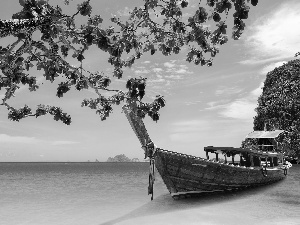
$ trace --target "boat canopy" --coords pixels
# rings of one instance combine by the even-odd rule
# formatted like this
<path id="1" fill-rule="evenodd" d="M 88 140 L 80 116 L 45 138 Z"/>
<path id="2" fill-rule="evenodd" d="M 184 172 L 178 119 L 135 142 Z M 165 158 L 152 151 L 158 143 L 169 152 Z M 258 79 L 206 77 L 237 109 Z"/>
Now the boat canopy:
<path id="1" fill-rule="evenodd" d="M 222 147 L 206 146 L 208 147 L 204 147 L 204 149 L 205 151 L 214 153 L 225 152 L 239 153 L 246 152 L 251 152 L 251 150 L 247 148 L 242 148 L 226 147 Z"/>
<path id="2" fill-rule="evenodd" d="M 254 155 L 268 157 L 272 157 L 281 156 L 282 154 L 283 153 L 276 152 L 262 151 L 258 150 L 254 150 L 247 148 L 242 148 L 226 147 L 222 147 L 206 146 L 208 147 L 204 147 L 204 151 L 214 153 L 229 153 L 230 155 L 234 155 L 239 154 L 246 153 Z"/>
<path id="3" fill-rule="evenodd" d="M 247 135 L 246 138 L 246 139 L 263 138 L 273 138 L 273 139 L 278 137 L 281 133 L 286 132 L 283 130 L 277 130 L 273 131 L 254 131 Z"/>

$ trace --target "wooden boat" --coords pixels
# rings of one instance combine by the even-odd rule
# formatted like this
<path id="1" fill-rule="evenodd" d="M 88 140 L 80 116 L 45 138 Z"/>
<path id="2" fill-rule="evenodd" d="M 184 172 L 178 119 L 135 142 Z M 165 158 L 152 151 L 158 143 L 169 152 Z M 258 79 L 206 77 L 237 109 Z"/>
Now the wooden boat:
<path id="1" fill-rule="evenodd" d="M 291 164 L 285 161 L 283 153 L 284 149 L 275 139 L 285 132 L 283 130 L 267 131 L 255 131 L 249 134 L 246 138 L 246 143 L 256 143 L 249 148 L 217 147 L 210 146 L 203 148 L 206 153 L 206 158 L 198 157 L 157 148 L 152 142 L 142 121 L 129 106 L 124 106 L 123 109 L 145 152 L 145 156 L 150 158 L 149 190 L 148 193 L 153 195 L 154 171 L 154 163 L 157 170 L 161 176 L 170 193 L 173 197 L 183 195 L 192 195 L 204 192 L 214 192 L 241 189 L 268 184 L 281 180 L 285 177 Z M 224 154 L 225 160 L 221 161 L 219 156 Z M 215 155 L 215 159 L 210 159 L 211 154 Z M 239 160 L 234 160 L 234 156 L 239 156 Z M 227 157 L 231 157 L 231 161 L 227 161 Z"/>

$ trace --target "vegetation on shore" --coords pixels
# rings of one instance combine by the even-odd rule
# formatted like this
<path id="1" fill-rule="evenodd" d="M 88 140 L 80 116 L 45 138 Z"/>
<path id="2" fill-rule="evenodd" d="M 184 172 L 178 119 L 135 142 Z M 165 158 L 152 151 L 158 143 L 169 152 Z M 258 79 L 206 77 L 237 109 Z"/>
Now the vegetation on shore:
<path id="1" fill-rule="evenodd" d="M 276 68 L 268 73 L 267 74 L 262 93 L 258 100 L 258 106 L 256 109 L 257 114 L 254 118 L 254 130 L 264 130 L 265 125 L 268 131 L 278 129 L 286 131 L 279 142 L 288 148 L 286 153 L 289 157 L 300 158 L 300 60 L 296 59 Z"/>
<path id="2" fill-rule="evenodd" d="M 107 162 L 139 162 L 139 159 L 138 158 L 134 158 L 132 159 L 128 158 L 125 154 L 119 154 L 112 158 L 113 157 L 109 157 L 107 160 Z"/>

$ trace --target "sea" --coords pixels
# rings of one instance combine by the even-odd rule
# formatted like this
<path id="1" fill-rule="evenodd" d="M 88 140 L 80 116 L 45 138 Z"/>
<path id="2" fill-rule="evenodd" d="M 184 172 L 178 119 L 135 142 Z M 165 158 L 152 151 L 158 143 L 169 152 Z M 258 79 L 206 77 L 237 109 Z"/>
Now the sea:
<path id="1" fill-rule="evenodd" d="M 252 225 L 256 224 L 263 225 L 300 225 L 300 165 L 293 165 L 285 179 L 273 184 L 241 191 L 203 195 L 196 198 L 186 198 L 175 200 L 171 197 L 160 176 L 156 172 L 156 179 L 154 187 L 154 198 L 152 202 L 147 192 L 149 163 L 0 163 L 0 225 L 118 225 L 230 225 Z"/>

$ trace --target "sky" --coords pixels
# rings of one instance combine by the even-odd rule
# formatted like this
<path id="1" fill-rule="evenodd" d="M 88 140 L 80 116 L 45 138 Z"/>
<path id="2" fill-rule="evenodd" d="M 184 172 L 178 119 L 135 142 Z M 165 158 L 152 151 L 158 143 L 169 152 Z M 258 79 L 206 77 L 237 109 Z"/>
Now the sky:
<path id="1" fill-rule="evenodd" d="M 248 20 L 246 20 L 246 29 L 239 41 L 231 40 L 225 45 L 220 47 L 220 52 L 214 60 L 212 67 L 203 67 L 186 62 L 187 48 L 177 55 L 165 56 L 159 53 L 152 56 L 146 53 L 130 68 L 126 69 L 122 80 L 113 80 L 113 87 L 124 88 L 126 80 L 131 77 L 147 76 L 146 100 L 158 94 L 163 95 L 166 101 L 166 106 L 160 112 L 160 120 L 156 123 L 149 118 L 145 119 L 146 128 L 152 140 L 160 148 L 192 155 L 204 157 L 203 146 L 219 146 L 240 147 L 242 141 L 248 133 L 253 132 L 253 119 L 258 98 L 262 92 L 263 83 L 267 73 L 275 68 L 293 59 L 296 52 L 300 51 L 300 31 L 299 27 L 300 15 L 300 0 L 260 0 L 256 7 L 251 7 Z M 31 71 L 33 75 L 38 77 L 40 88 L 37 92 L 30 92 L 25 88 L 20 88 L 15 97 L 8 102 L 17 107 L 28 105 L 34 108 L 38 103 L 60 106 L 72 116 L 72 123 L 68 126 L 60 122 L 54 121 L 50 115 L 38 118 L 26 118 L 18 122 L 8 120 L 6 107 L 0 107 L 0 162 L 67 161 L 81 162 L 98 160 L 105 161 L 110 157 L 120 154 L 124 154 L 128 157 L 143 160 L 144 155 L 138 140 L 121 110 L 121 106 L 115 107 L 111 116 L 105 121 L 101 121 L 92 109 L 81 107 L 81 101 L 85 98 L 97 97 L 90 91 L 79 91 L 71 90 L 62 98 L 56 97 L 56 90 L 58 82 L 51 83 L 42 78 L 39 71 Z M 142 0 L 90 0 L 93 7 L 93 14 L 99 14 L 107 21 L 112 15 L 124 16 L 136 6 L 142 5 Z M 113 68 L 107 63 L 107 54 L 96 50 L 90 50 L 89 55 L 84 61 L 84 65 L 91 71 L 102 71 L 107 75 L 112 77 Z M 0 10 L 0 19 L 10 19 L 11 15 L 21 9 L 17 0 L 2 0 L 2 6 Z M 75 12 L 79 1 L 75 0 L 67 7 L 63 7 L 66 12 Z M 189 0 L 189 6 L 194 10 L 198 5 L 199 1 Z M 6 39 L 0 39 L 0 46 L 5 45 L 10 41 Z M 59 0 L 50 0 L 50 4 L 58 4 Z M 231 30 L 227 29 L 230 37 Z M 1 89 L 0 96 L 4 93 Z M 186 16 L 190 15 L 188 10 Z"/>

